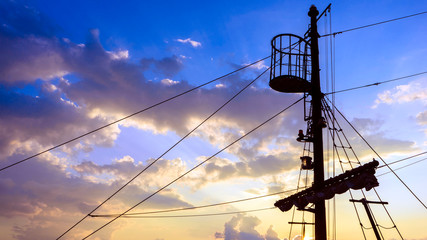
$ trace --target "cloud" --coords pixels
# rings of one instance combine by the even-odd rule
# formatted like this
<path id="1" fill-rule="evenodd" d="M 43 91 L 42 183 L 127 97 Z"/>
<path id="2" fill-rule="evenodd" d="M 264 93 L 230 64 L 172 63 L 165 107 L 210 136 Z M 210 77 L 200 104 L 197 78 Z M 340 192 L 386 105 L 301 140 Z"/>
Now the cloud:
<path id="1" fill-rule="evenodd" d="M 106 51 L 110 56 L 112 60 L 118 60 L 127 59 L 129 58 L 129 54 L 128 50 L 125 50 L 121 51 L 115 51 L 117 52 L 110 51 Z"/>
<path id="2" fill-rule="evenodd" d="M 43 84 L 39 89 L 39 95 L 35 96 L 25 95 L 21 93 L 17 93 L 0 87 L 0 118 L 2 138 L 0 141 L 0 147 L 3 157 L 11 156 L 14 154 L 33 154 L 37 151 L 49 146 L 65 141 L 71 138 L 95 128 L 105 123 L 104 119 L 87 117 L 88 113 L 85 109 L 76 107 L 68 102 L 62 100 L 60 91 L 51 90 L 55 88 L 46 87 L 46 89 Z M 90 138 L 68 145 L 68 148 L 77 147 L 78 144 L 93 144 L 107 146 L 112 146 L 115 139 L 120 131 L 113 126 L 105 131 L 98 132 Z"/>
<path id="3" fill-rule="evenodd" d="M 186 38 L 188 39 L 177 39 L 176 41 L 180 42 L 181 43 L 188 43 L 192 45 L 193 47 L 198 48 L 196 47 L 201 47 L 202 44 L 199 42 L 195 41 L 190 38 Z"/>
<path id="4" fill-rule="evenodd" d="M 264 64 L 265 61 L 261 61 L 255 64 L 250 66 L 249 68 L 260 70 L 263 70 L 269 68 L 269 66 L 265 65 L 265 62 Z M 244 64 L 245 66 L 250 64 Z"/>
<path id="5" fill-rule="evenodd" d="M 427 111 L 425 111 L 418 113 L 416 116 L 416 118 L 419 124 L 422 125 L 427 125 Z"/>
<path id="6" fill-rule="evenodd" d="M 408 153 L 412 152 L 416 149 L 416 145 L 414 141 L 401 140 L 397 138 L 391 138 L 387 136 L 386 132 L 382 131 L 380 128 L 382 124 L 382 121 L 374 120 L 366 118 L 356 118 L 352 120 L 352 123 L 358 131 L 375 150 L 383 156 L 395 153 Z M 351 131 L 348 135 L 351 140 L 351 144 L 354 149 L 359 149 L 358 156 L 361 158 L 365 157 L 366 155 L 373 156 L 373 153 L 359 136 L 356 136 L 355 132 Z"/>
<path id="7" fill-rule="evenodd" d="M 281 240 L 278 238 L 278 234 L 273 230 L 273 226 L 271 224 L 265 236 L 265 240 Z"/>
<path id="8" fill-rule="evenodd" d="M 130 177 L 134 176 L 155 160 L 153 159 L 147 160 L 145 164 L 141 161 L 136 162 L 132 157 L 127 155 L 118 160 L 114 160 L 112 163 L 100 165 L 90 161 L 85 161 L 70 167 L 73 169 L 84 178 L 89 176 L 88 181 L 96 183 L 102 183 L 111 184 L 111 182 L 120 181 L 126 182 Z M 176 159 L 160 159 L 151 167 L 144 172 L 144 177 L 138 178 L 132 183 L 145 190 L 145 191 L 156 190 L 173 180 L 182 174 L 187 170 L 186 163 L 180 159 Z M 160 179 L 159 176 L 163 176 Z"/>
<path id="9" fill-rule="evenodd" d="M 54 165 L 40 157 L 37 161 L 31 161 L 20 166 L 19 170 L 13 169 L 2 173 L 0 177 L 0 217 L 3 223 L 15 232 L 15 239 L 33 239 L 37 236 L 43 236 L 45 240 L 58 237 L 62 231 L 75 223 L 76 219 L 81 218 L 122 185 L 123 181 L 121 177 L 116 178 L 109 182 L 95 181 L 71 175 L 60 166 Z M 120 212 L 151 194 L 137 185 L 133 184 L 100 209 L 98 213 L 115 213 Z M 159 209 L 192 206 L 183 200 L 181 196 L 171 191 L 165 191 L 138 208 L 139 212 L 148 209 Z M 118 174 L 133 173 L 126 164 L 130 162 L 127 156 L 113 163 L 122 165 L 113 170 Z M 80 227 L 80 234 L 85 229 L 89 230 L 93 227 L 93 223 L 97 224 L 98 220 L 94 219 L 88 219 Z M 103 239 L 110 239 L 111 235 L 116 229 L 116 227 L 105 229 L 99 237 Z M 145 175 L 145 177 L 161 173 L 161 164 L 158 168 Z M 70 233 L 69 238 L 80 238 L 74 233 Z M 104 166 L 105 172 L 112 166 Z M 86 168 L 85 171 L 94 171 L 93 168 Z M 19 177 L 17 177 L 17 171 L 19 171 Z M 102 237 L 104 233 L 108 237 Z"/>
<path id="10" fill-rule="evenodd" d="M 377 100 L 376 98 L 375 103 L 371 108 L 377 108 L 381 104 L 389 104 L 400 103 L 398 104 L 406 103 L 414 101 L 420 101 L 425 104 L 427 104 L 427 87 L 425 84 L 425 78 L 420 80 L 416 80 L 409 83 L 405 85 L 400 85 L 395 87 L 391 90 L 387 90 L 379 94 Z"/>
<path id="11" fill-rule="evenodd" d="M 0 28 L 2 35 L 6 34 L 17 38 L 25 36 L 31 36 L 52 37 L 58 31 L 60 27 L 52 23 L 49 18 L 40 12 L 36 9 L 28 5 L 23 5 L 21 1 L 5 0 L 0 3 L 0 21 L 2 24 Z"/>
<path id="12" fill-rule="evenodd" d="M 169 86 L 174 85 L 179 83 L 180 82 L 169 79 L 163 79 L 162 81 L 161 79 L 161 83 L 167 86 Z"/>
<path id="13" fill-rule="evenodd" d="M 142 69 L 146 70 L 149 69 L 153 71 L 153 72 L 157 74 L 161 74 L 166 77 L 168 78 L 175 76 L 183 67 L 183 63 L 182 59 L 186 58 L 174 56 L 168 57 L 166 57 L 159 60 L 156 60 L 152 58 L 145 58 L 140 60 L 141 66 L 142 64 Z"/>
<path id="14" fill-rule="evenodd" d="M 238 214 L 224 224 L 224 233 L 216 233 L 215 236 L 217 238 L 224 238 L 224 240 L 279 240 L 277 233 L 273 229 L 271 225 L 265 235 L 260 234 L 255 228 L 262 223 L 257 217 L 250 216 L 246 216 L 241 214 Z"/>

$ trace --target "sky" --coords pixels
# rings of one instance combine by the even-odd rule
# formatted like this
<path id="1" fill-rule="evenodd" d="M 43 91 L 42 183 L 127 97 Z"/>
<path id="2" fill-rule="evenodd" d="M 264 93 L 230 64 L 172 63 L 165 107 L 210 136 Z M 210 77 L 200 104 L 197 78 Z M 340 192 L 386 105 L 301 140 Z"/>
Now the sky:
<path id="1" fill-rule="evenodd" d="M 0 163 L 2 168 L 231 72 L 270 55 L 272 38 L 277 34 L 288 33 L 303 36 L 309 25 L 308 11 L 313 2 L 321 12 L 331 2 L 325 1 L 160 1 L 2 0 L 0 6 Z M 270 66 L 268 59 L 125 120 L 0 172 L 0 229 L 3 239 L 56 239 L 151 163 L 156 162 L 125 188 L 99 208 L 93 214 L 114 214 L 121 213 L 207 159 L 204 163 L 131 211 L 135 213 L 206 205 L 255 197 L 292 189 L 311 181 L 312 173 L 304 171 L 299 181 L 300 159 L 304 145 L 295 141 L 299 129 L 305 129 L 303 103 L 299 103 L 255 131 L 250 131 L 272 116 L 301 98 L 302 94 L 280 93 L 270 89 L 268 71 L 174 148 L 163 155 L 171 147 Z M 322 92 L 332 92 L 332 75 L 336 91 L 425 72 L 427 59 L 426 28 L 427 14 L 319 39 Z M 427 74 L 419 75 L 375 86 L 335 94 L 335 105 L 365 138 L 387 163 L 427 151 Z M 120 218 L 89 237 L 95 239 L 195 240 L 199 239 L 256 240 L 302 239 L 301 225 L 291 228 L 292 211 L 269 210 L 225 215 L 178 218 Z M 423 1 L 332 1 L 331 12 L 318 21 L 319 35 L 340 31 L 426 11 L 427 2 Z M 377 170 L 379 185 L 376 189 L 382 200 L 388 202 L 387 210 L 404 239 L 426 240 L 427 210 L 393 174 L 388 174 L 385 167 Z M 349 195 L 345 193 L 327 202 L 329 239 L 363 239 L 363 234 Z M 426 174 L 427 162 L 422 155 L 390 166 L 394 169 L 416 162 L 395 172 L 425 205 L 427 201 Z M 287 194 L 281 194 L 254 200 L 194 210 L 160 214 L 164 216 L 193 215 L 236 212 L 268 208 Z M 377 157 L 342 118 L 337 117 L 359 159 L 365 163 Z M 88 217 L 65 235 L 61 239 L 82 239 L 111 219 Z M 336 175 L 343 172 L 329 150 L 332 144 L 324 130 L 326 176 L 332 176 L 334 160 Z M 371 206 L 379 226 L 390 227 L 394 226 L 383 207 Z M 401 239 L 396 230 L 380 228 L 385 240 Z M 362 206 L 356 206 L 363 226 L 371 227 Z M 213 157 L 217 152 L 248 132 L 249 135 Z M 377 196 L 371 191 L 365 193 L 369 200 L 378 201 Z M 306 226 L 306 239 L 312 239 L 313 228 Z M 296 211 L 293 220 L 303 221 L 302 212 Z M 367 239 L 375 238 L 371 230 L 365 230 Z M 312 221 L 311 213 L 305 213 L 304 221 Z M 363 197 L 360 192 L 354 192 L 355 199 Z M 332 232 L 335 217 L 336 235 Z"/>

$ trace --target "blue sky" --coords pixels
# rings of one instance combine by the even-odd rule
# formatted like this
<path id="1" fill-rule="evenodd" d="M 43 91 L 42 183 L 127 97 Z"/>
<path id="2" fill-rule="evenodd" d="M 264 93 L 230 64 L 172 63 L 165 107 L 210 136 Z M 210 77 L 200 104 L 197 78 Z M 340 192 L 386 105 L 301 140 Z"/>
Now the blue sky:
<path id="1" fill-rule="evenodd" d="M 270 55 L 270 40 L 279 33 L 291 33 L 302 36 L 308 30 L 310 1 L 217 1 L 206 3 L 198 1 L 165 1 L 161 2 L 131 1 L 7 1 L 0 2 L 0 157 L 0 168 L 206 82 Z M 49 239 L 56 238 L 100 203 L 139 171 L 153 161 L 269 66 L 268 59 L 258 64 L 67 145 L 0 172 L 0 230 L 7 239 Z M 134 210 L 139 212 L 210 204 L 252 197 L 295 188 L 297 184 L 302 145 L 295 141 L 298 129 L 304 129 L 302 104 L 298 104 Z M 322 91 L 331 91 L 330 39 L 334 44 L 336 91 L 414 74 L 426 71 L 427 56 L 425 14 L 414 17 L 319 39 Z M 97 214 L 121 212 L 193 167 L 298 99 L 301 95 L 277 93 L 269 88 L 267 73 L 176 147 L 166 154 L 147 171 L 100 209 Z M 390 162 L 425 151 L 427 147 L 427 75 L 421 75 L 372 87 L 336 94 L 336 105 L 386 161 Z M 251 213 L 186 219 L 120 219 L 94 235 L 91 239 L 223 239 L 227 240 L 252 239 L 262 240 L 301 239 L 299 226 L 289 234 L 292 215 L 275 209 Z M 331 14 L 319 20 L 319 34 L 327 33 L 331 17 L 332 33 L 424 11 L 427 7 L 426 1 L 333 1 Z M 392 174 L 377 176 L 381 184 L 377 189 L 383 200 L 389 202 L 389 210 L 405 239 L 426 240 L 427 236 L 420 223 L 427 221 L 425 209 Z M 361 239 L 362 235 L 347 193 L 337 197 L 337 239 Z M 426 160 L 396 172 L 425 204 L 427 193 L 424 185 Z M 199 214 L 248 210 L 270 207 L 283 195 L 189 212 L 181 214 Z M 67 234 L 64 239 L 81 239 L 107 220 L 88 218 Z M 340 118 L 344 129 L 362 161 L 367 162 L 376 156 Z M 373 207 L 380 225 L 392 226 L 383 209 Z M 395 230 L 383 231 L 385 239 L 400 239 Z M 396 168 L 423 159 L 421 156 L 392 166 Z M 316 5 L 321 12 L 330 2 L 316 0 Z M 369 223 L 360 205 L 363 225 Z M 307 240 L 312 234 L 312 228 L 307 228 Z M 371 191 L 367 197 L 377 200 Z M 381 168 L 377 174 L 385 173 L 385 168 Z"/>

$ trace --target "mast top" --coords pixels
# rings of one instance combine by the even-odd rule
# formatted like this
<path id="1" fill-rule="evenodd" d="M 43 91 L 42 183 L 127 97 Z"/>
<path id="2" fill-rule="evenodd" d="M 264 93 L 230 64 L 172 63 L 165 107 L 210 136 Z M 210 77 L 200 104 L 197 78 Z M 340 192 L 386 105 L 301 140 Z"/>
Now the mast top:
<path id="1" fill-rule="evenodd" d="M 319 12 L 316 7 L 317 6 L 313 5 L 310 7 L 309 13 L 308 11 L 308 16 L 312 17 L 316 17 L 319 13 Z"/>

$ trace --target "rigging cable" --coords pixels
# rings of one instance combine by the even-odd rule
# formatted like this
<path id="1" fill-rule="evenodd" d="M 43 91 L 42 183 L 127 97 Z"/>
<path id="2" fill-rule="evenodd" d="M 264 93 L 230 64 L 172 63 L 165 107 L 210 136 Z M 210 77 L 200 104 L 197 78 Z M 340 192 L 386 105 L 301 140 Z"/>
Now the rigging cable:
<path id="1" fill-rule="evenodd" d="M 427 207 L 418 197 L 409 187 L 393 170 L 384 160 L 367 141 L 357 130 L 345 116 L 339 110 L 335 105 L 334 107 L 337 111 L 343 118 L 351 127 L 358 135 L 369 147 L 379 158 L 398 179 L 410 192 L 422 205 L 427 211 Z M 327 97 L 326 99 L 329 101 L 330 101 Z"/>
<path id="2" fill-rule="evenodd" d="M 186 172 L 156 191 L 133 206 L 118 216 L 103 225 L 82 239 L 86 239 L 97 232 L 116 220 L 122 216 L 138 206 L 152 197 L 163 190 L 182 178 L 197 168 L 213 158 L 228 148 L 247 136 L 261 127 L 281 114 L 302 100 L 303 100 L 303 97 L 302 97 L 290 105 L 274 115 L 263 122 L 248 132 L 244 134 L 211 156 L 205 160 L 201 162 Z"/>
<path id="3" fill-rule="evenodd" d="M 269 194 L 253 197 L 249 198 L 230 201 L 217 203 L 206 205 L 197 206 L 182 208 L 171 209 L 155 211 L 147 212 L 132 213 L 124 214 L 123 216 L 139 215 L 152 214 L 163 213 L 181 211 L 198 209 L 202 208 L 206 208 L 216 206 L 224 205 L 246 201 L 258 199 L 271 196 L 287 193 L 291 192 L 298 191 L 298 189 L 290 189 L 292 190 L 288 190 Z M 119 215 L 121 214 L 99 214 L 95 215 L 89 215 L 92 217 L 114 217 Z"/>
<path id="4" fill-rule="evenodd" d="M 400 167 L 393 170 L 395 171 L 405 168 L 420 162 L 427 160 L 427 158 L 423 158 L 423 159 L 417 161 L 406 165 Z M 383 173 L 376 176 L 379 177 L 385 175 L 389 173 L 391 173 L 391 171 L 390 171 Z"/>
<path id="5" fill-rule="evenodd" d="M 325 93 L 325 95 L 327 95 L 344 92 L 358 89 L 368 87 L 374 86 L 378 86 L 378 85 L 394 81 L 396 81 L 412 77 L 425 74 L 427 73 L 427 71 L 423 71 L 425 72 L 422 72 L 414 74 L 401 77 L 393 79 L 380 82 L 378 82 L 370 84 L 357 87 L 355 87 L 347 89 L 336 91 L 334 91 L 329 93 Z"/>
<path id="6" fill-rule="evenodd" d="M 90 212 L 63 233 L 56 239 L 59 239 L 79 224 L 98 209 L 127 186 L 144 172 L 166 154 L 174 148 L 202 125 L 218 112 L 239 95 L 251 85 L 265 73 L 270 69 L 268 68 L 265 70 L 258 76 L 252 81 L 244 87 L 237 93 L 222 105 L 210 115 L 205 119 L 178 141 L 171 147 L 163 153 L 155 160 L 148 165 L 116 191 L 100 204 Z"/>
<path id="7" fill-rule="evenodd" d="M 330 52 L 331 58 L 330 56 L 331 76 L 331 82 L 332 92 L 335 92 L 336 81 L 335 80 L 335 38 L 330 36 L 329 39 L 330 48 Z M 336 240 L 337 238 L 336 214 L 336 198 L 333 198 L 333 228 L 334 238 L 332 239 Z M 329 15 L 329 33 L 333 32 L 332 31 L 332 17 L 331 10 L 330 8 Z M 333 177 L 335 177 L 335 153 L 336 152 L 332 151 L 333 158 L 332 159 Z M 335 94 L 332 94 L 332 104 L 335 105 Z M 332 139 L 334 142 L 335 138 L 335 130 L 333 133 Z M 333 122 L 333 128 L 335 128 L 335 122 Z M 334 110 L 331 114 L 335 114 Z"/>
<path id="8" fill-rule="evenodd" d="M 382 205 L 389 218 L 393 224 L 394 225 L 396 226 L 396 230 L 402 240 L 404 239 L 401 233 L 397 227 L 391 215 L 385 205 Z M 332 118 L 333 118 L 335 122 L 337 122 L 339 128 L 340 128 L 339 132 L 341 132 L 345 139 L 348 145 L 350 145 L 350 143 L 348 139 L 342 130 L 342 129 L 337 120 L 334 114 L 332 114 Z M 332 113 L 331 109 L 327 103 L 325 99 L 323 102 L 324 106 L 324 110 L 325 109 L 329 110 L 325 112 L 329 113 L 327 114 Z M 350 148 L 357 161 L 358 164 L 361 165 L 361 163 L 356 154 L 353 148 Z M 382 200 L 375 188 L 373 188 L 374 191 L 380 202 L 382 202 Z M 365 199 L 366 197 L 366 196 L 363 190 L 361 190 L 361 191 L 363 195 Z M 349 162 L 350 166 L 352 166 L 351 162 Z M 345 148 L 343 148 L 343 149 L 346 154 Z M 341 145 L 342 143 L 340 139 Z M 335 105 L 334 108 L 336 108 Z"/>
<path id="9" fill-rule="evenodd" d="M 186 215 L 173 215 L 153 216 L 154 215 L 146 216 L 139 216 L 125 215 L 121 217 L 123 218 L 176 218 L 195 217 L 215 216 L 223 215 L 227 215 L 236 214 L 253 212 L 269 210 L 275 209 L 277 207 L 268 207 L 270 208 L 265 208 L 249 210 L 239 211 L 230 212 L 218 213 L 198 214 Z M 102 217 L 111 217 L 109 216 L 99 216 Z"/>
<path id="10" fill-rule="evenodd" d="M 299 173 L 298 177 L 297 186 L 297 190 L 298 190 L 300 186 L 300 182 L 302 170 L 301 167 Z M 291 219 L 291 222 L 295 221 L 294 220 L 296 209 L 294 206 Z M 291 224 L 289 234 L 289 239 L 291 239 L 291 236 L 293 228 L 293 224 Z"/>
<path id="11" fill-rule="evenodd" d="M 369 27 L 386 23 L 403 19 L 420 15 L 425 14 L 427 13 L 427 11 L 423 11 L 425 12 L 422 12 L 406 16 L 392 19 L 375 23 L 362 26 L 349 29 L 341 31 L 328 34 L 320 36 L 320 37 L 324 37 L 333 35 L 334 36 L 338 34 L 341 34 L 347 32 L 361 29 Z"/>
<path id="12" fill-rule="evenodd" d="M 415 157 L 422 155 L 427 154 L 427 150 L 426 152 L 419 153 L 405 158 L 398 160 L 395 161 L 393 162 L 387 164 L 390 165 L 404 161 L 408 160 Z M 381 168 L 387 166 L 385 165 L 380 165 L 382 166 L 378 166 L 377 168 Z"/>
<path id="13" fill-rule="evenodd" d="M 84 137 L 92 134 L 98 131 L 120 122 L 124 120 L 132 117 L 167 102 L 186 94 L 205 86 L 211 83 L 231 75 L 237 72 L 254 65 L 263 61 L 269 58 L 271 56 L 267 56 L 259 60 L 244 66 L 231 72 L 214 79 L 202 84 L 185 91 L 172 97 L 168 98 L 150 106 L 143 109 L 121 118 L 102 126 L 83 134 L 66 141 L 37 153 L 26 158 L 4 167 L 0 168 L 0 172 L 14 166 L 41 155 L 45 153 L 58 148 L 72 142 Z"/>
<path id="14" fill-rule="evenodd" d="M 367 210 L 368 208 L 367 212 L 368 210 L 371 214 L 371 216 L 374 222 L 375 226 L 377 226 L 377 230 L 381 236 L 382 239 L 385 239 L 382 232 L 380 228 L 378 228 L 379 225 L 377 220 L 376 219 L 375 215 L 374 215 L 372 210 L 369 204 L 367 204 Z M 402 240 L 404 240 L 403 238 L 402 236 Z"/>
<path id="15" fill-rule="evenodd" d="M 377 224 L 377 226 L 382 228 L 385 229 L 392 229 L 396 227 L 396 226 L 389 227 L 385 227 L 381 225 Z"/>
<path id="16" fill-rule="evenodd" d="M 306 151 L 308 156 L 310 153 L 311 142 L 304 142 L 303 151 L 302 156 L 306 156 Z M 303 170 L 301 167 L 300 169 L 297 182 L 297 192 L 301 187 L 300 187 L 302 171 Z M 294 222 L 296 207 L 293 207 L 291 222 Z M 289 239 L 291 239 L 291 237 L 293 229 L 293 224 L 291 224 L 289 234 Z M 304 188 L 307 188 L 307 170 L 306 173 L 306 179 Z M 304 223 L 304 211 L 302 221 Z M 304 102 L 306 97 L 307 96 L 304 96 Z M 308 131 L 308 127 L 306 131 L 307 133 Z M 311 115 L 311 111 L 310 109 L 310 113 Z M 308 144 L 308 148 L 307 146 Z M 302 225 L 304 226 L 304 224 Z"/>
<path id="17" fill-rule="evenodd" d="M 335 122 L 337 123 L 339 128 L 341 129 L 341 128 L 338 122 L 335 118 L 332 112 L 326 107 L 328 106 L 324 106 L 323 109 L 325 118 L 331 122 L 333 126 L 333 128 L 328 128 L 329 132 L 333 139 L 333 153 L 336 154 L 338 160 L 341 168 L 342 172 L 346 172 L 344 170 L 343 163 L 341 160 L 340 153 L 339 155 L 338 149 L 336 146 L 335 139 L 337 138 L 340 142 L 342 145 L 342 141 L 337 132 L 337 134 L 334 133 L 338 130 L 335 127 Z M 367 239 L 361 219 L 355 203 L 356 202 L 352 202 L 357 218 L 361 227 L 362 233 L 365 240 Z M 353 194 L 351 190 L 349 189 L 350 198 L 354 200 Z M 343 150 L 347 158 L 350 163 L 350 160 L 344 148 Z M 350 165 L 352 167 L 351 162 Z"/>

